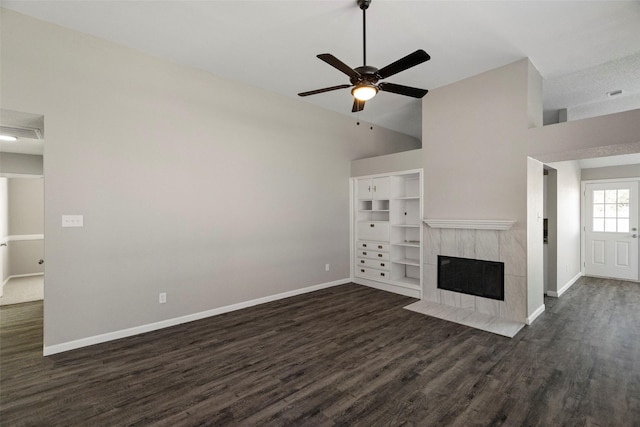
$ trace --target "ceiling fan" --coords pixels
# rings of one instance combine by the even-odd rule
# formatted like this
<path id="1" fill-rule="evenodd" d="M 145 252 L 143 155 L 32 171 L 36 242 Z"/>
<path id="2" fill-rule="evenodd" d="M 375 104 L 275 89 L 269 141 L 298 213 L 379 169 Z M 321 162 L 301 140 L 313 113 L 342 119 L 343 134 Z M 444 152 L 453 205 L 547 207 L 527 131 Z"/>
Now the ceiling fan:
<path id="1" fill-rule="evenodd" d="M 352 112 L 363 111 L 366 101 L 374 97 L 380 90 L 421 99 L 429 90 L 379 81 L 427 61 L 431 58 L 424 50 L 420 49 L 380 69 L 366 64 L 366 11 L 372 0 L 357 0 L 357 4 L 363 12 L 363 65 L 353 69 L 329 53 L 319 54 L 317 57 L 350 77 L 351 84 L 345 84 L 299 93 L 301 97 L 352 87 L 351 93 L 354 97 Z"/>

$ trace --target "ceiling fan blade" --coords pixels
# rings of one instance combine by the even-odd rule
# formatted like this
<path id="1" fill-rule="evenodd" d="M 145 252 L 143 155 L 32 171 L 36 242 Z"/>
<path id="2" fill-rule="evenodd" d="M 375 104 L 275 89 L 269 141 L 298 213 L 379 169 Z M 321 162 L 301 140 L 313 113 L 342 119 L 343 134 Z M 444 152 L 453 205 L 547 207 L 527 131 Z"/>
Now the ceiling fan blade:
<path id="1" fill-rule="evenodd" d="M 429 60 L 430 57 L 424 50 L 420 49 L 384 67 L 376 72 L 379 78 L 383 79 L 393 75 L 424 62 Z"/>
<path id="2" fill-rule="evenodd" d="M 317 55 L 317 57 L 332 66 L 341 71 L 350 77 L 358 79 L 362 76 L 359 73 L 341 61 L 331 54 L 326 53 Z"/>
<path id="3" fill-rule="evenodd" d="M 304 92 L 297 94 L 302 97 L 317 94 L 335 90 L 351 87 L 353 85 L 346 84 L 342 84 L 344 85 L 339 85 L 320 89 Z"/>
<path id="4" fill-rule="evenodd" d="M 390 83 L 382 82 L 378 84 L 379 90 L 398 94 L 412 97 L 417 98 L 422 98 L 427 94 L 428 90 L 422 89 L 401 85 Z"/>
<path id="5" fill-rule="evenodd" d="M 357 100 L 359 99 L 354 98 L 354 104 L 353 102 L 352 112 L 358 112 L 363 110 L 365 105 L 365 101 Z"/>

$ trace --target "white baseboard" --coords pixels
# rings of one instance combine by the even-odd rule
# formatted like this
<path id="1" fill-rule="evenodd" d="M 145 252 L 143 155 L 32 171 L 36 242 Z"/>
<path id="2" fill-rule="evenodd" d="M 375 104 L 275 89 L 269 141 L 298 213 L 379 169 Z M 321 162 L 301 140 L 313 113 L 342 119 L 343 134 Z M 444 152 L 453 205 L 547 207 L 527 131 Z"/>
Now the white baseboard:
<path id="1" fill-rule="evenodd" d="M 32 234 L 30 235 L 15 235 L 9 236 L 7 237 L 7 241 L 11 242 L 12 241 L 23 241 L 40 240 L 44 240 L 44 234 Z"/>
<path id="2" fill-rule="evenodd" d="M 526 323 L 527 325 L 531 325 L 545 310 L 545 305 L 543 304 L 535 310 L 531 315 L 526 318 Z"/>
<path id="3" fill-rule="evenodd" d="M 349 278 L 311 286 L 269 296 L 255 299 L 209 310 L 179 317 L 121 330 L 98 335 L 58 344 L 43 347 L 43 355 L 46 356 L 114 340 L 190 322 L 266 303 L 323 289 L 345 284 L 350 282 Z"/>
<path id="4" fill-rule="evenodd" d="M 564 293 L 581 277 L 582 277 L 582 273 L 580 272 L 556 292 L 552 291 L 547 291 L 547 295 L 553 297 L 559 297 Z"/>
<path id="5" fill-rule="evenodd" d="M 14 278 L 38 276 L 44 275 L 44 273 L 31 273 L 31 274 L 11 275 L 7 277 L 7 278 L 2 284 L 0 288 L 0 296 L 4 295 L 3 294 L 3 290 L 4 286 L 8 283 L 8 281 Z"/>

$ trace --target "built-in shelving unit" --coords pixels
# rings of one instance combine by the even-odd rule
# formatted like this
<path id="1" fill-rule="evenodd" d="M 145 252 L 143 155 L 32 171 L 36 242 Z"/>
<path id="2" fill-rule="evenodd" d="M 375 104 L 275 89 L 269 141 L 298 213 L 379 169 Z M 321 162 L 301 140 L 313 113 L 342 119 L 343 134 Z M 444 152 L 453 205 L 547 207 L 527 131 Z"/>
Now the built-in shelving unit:
<path id="1" fill-rule="evenodd" d="M 354 179 L 355 226 L 354 282 L 363 284 L 419 298 L 421 297 L 422 269 L 422 169 L 377 176 L 360 177 Z"/>

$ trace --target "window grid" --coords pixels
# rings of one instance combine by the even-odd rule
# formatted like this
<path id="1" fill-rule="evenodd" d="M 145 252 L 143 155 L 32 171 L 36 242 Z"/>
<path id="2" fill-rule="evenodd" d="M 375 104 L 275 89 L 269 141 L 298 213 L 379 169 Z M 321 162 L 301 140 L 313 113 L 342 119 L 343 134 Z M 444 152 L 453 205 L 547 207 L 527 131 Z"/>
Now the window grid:
<path id="1" fill-rule="evenodd" d="M 614 189 L 610 190 L 593 190 L 592 229 L 595 232 L 613 232 L 624 233 L 629 232 L 629 203 L 630 189 Z"/>

